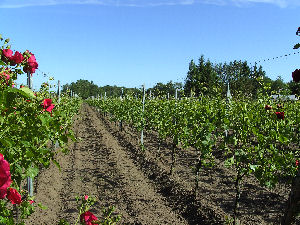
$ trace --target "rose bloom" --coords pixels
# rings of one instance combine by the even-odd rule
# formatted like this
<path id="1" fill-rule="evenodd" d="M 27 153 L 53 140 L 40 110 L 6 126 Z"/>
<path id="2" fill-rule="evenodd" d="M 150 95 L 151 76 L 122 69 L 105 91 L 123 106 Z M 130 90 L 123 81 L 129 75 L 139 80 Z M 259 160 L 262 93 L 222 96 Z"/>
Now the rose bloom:
<path id="1" fill-rule="evenodd" d="M 265 105 L 265 109 L 267 110 L 271 110 L 272 108 L 273 107 L 269 105 Z"/>
<path id="2" fill-rule="evenodd" d="M 11 184 L 12 180 L 11 182 L 10 166 L 9 164 L 6 160 L 5 161 L 3 156 L 0 152 L 0 199 L 4 199 L 7 194 L 7 189 Z"/>
<path id="3" fill-rule="evenodd" d="M 33 200 L 29 200 L 30 205 L 31 204 L 35 203 L 35 201 Z"/>
<path id="4" fill-rule="evenodd" d="M 34 55 L 35 54 L 33 54 L 27 50 L 26 51 L 25 53 L 29 53 L 30 55 L 30 56 L 27 60 L 27 66 L 26 64 L 23 68 L 23 71 L 26 73 L 31 73 L 31 74 L 35 73 L 35 72 L 38 67 L 38 62 L 37 64 L 36 59 Z"/>
<path id="5" fill-rule="evenodd" d="M 51 112 L 52 112 L 52 110 L 55 106 L 56 105 L 52 104 L 50 106 L 46 108 L 46 111 Z"/>
<path id="6" fill-rule="evenodd" d="M 28 66 L 31 67 L 36 67 L 37 69 L 37 64 L 36 59 L 34 55 L 35 54 L 30 54 L 32 55 L 28 58 L 27 63 L 28 61 Z"/>
<path id="7" fill-rule="evenodd" d="M 11 59 L 13 56 L 13 51 L 10 49 L 3 49 L 2 52 L 4 56 L 8 59 Z"/>
<path id="8" fill-rule="evenodd" d="M 35 73 L 36 69 L 37 68 L 30 67 L 28 66 L 24 66 L 23 69 L 24 72 L 27 73 L 29 72 L 31 74 Z"/>
<path id="9" fill-rule="evenodd" d="M 10 188 L 9 189 L 7 192 L 8 193 L 7 195 L 7 199 L 11 201 L 12 204 L 21 204 L 22 201 L 21 196 L 16 189 Z"/>
<path id="10" fill-rule="evenodd" d="M 284 119 L 284 112 L 275 112 L 275 114 L 276 114 L 278 119 Z"/>
<path id="11" fill-rule="evenodd" d="M 52 100 L 50 99 L 44 99 L 43 106 L 46 111 L 51 112 L 55 105 L 53 103 L 52 105 Z"/>
<path id="12" fill-rule="evenodd" d="M 94 214 L 88 211 L 80 215 L 80 219 L 82 223 L 85 223 L 85 225 L 91 225 L 96 224 L 92 222 L 95 221 L 99 220 L 98 219 Z"/>
<path id="13" fill-rule="evenodd" d="M 44 108 L 45 108 L 49 107 L 52 103 L 52 100 L 50 99 L 44 99 L 43 104 L 42 104 Z"/>
<path id="14" fill-rule="evenodd" d="M 20 64 L 24 59 L 23 55 L 19 52 L 17 50 L 12 58 L 12 61 L 16 64 Z"/>
<path id="15" fill-rule="evenodd" d="M 292 73 L 292 77 L 294 82 L 298 83 L 300 80 L 300 70 L 298 69 L 297 69 L 293 72 Z"/>
<path id="16" fill-rule="evenodd" d="M 51 113 L 51 118 L 52 116 L 52 111 L 55 106 L 56 105 L 52 104 L 52 100 L 50 99 L 44 99 L 43 103 L 42 104 L 43 108 L 44 106 L 44 110 L 42 111 L 46 111 L 45 110 Z"/>

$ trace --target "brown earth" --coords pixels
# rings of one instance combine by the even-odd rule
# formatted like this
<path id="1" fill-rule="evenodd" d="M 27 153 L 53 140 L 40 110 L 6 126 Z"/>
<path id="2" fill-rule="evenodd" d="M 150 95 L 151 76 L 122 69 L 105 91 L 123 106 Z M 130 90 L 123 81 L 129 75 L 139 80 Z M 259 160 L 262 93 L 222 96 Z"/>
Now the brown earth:
<path id="1" fill-rule="evenodd" d="M 193 195 L 194 179 L 191 167 L 194 166 L 196 157 L 193 149 L 187 150 L 177 149 L 177 159 L 172 176 L 169 174 L 171 161 L 171 141 L 162 142 L 159 153 L 158 148 L 159 143 L 157 134 L 153 131 L 144 133 L 144 141 L 145 151 L 140 150 L 140 134 L 129 126 L 123 124 L 123 130 L 119 132 L 119 125 L 109 121 L 94 109 L 84 103 L 74 123 L 74 132 L 81 141 L 69 145 L 70 152 L 68 155 L 58 154 L 57 159 L 61 166 L 61 173 L 56 166 L 52 165 L 46 170 L 42 170 L 36 182 L 36 202 L 40 202 L 49 208 L 45 210 L 38 209 L 25 224 L 56 224 L 61 219 L 66 219 L 75 225 L 77 213 L 75 196 L 82 196 L 86 194 L 96 197 L 98 201 L 92 208 L 91 212 L 101 218 L 102 207 L 116 206 L 115 213 L 123 215 L 120 224 L 137 224 L 153 225 L 170 224 L 174 225 L 185 224 L 225 224 L 225 217 L 233 215 L 233 208 L 235 192 L 233 180 L 235 174 L 232 170 L 225 168 L 221 156 L 216 158 L 216 166 L 211 169 L 205 169 L 200 174 L 199 190 L 197 196 Z M 252 225 L 257 224 L 279 224 L 291 186 L 282 184 L 271 191 L 261 187 L 253 177 L 246 177 L 243 183 L 239 213 L 239 217 L 242 224 Z"/>

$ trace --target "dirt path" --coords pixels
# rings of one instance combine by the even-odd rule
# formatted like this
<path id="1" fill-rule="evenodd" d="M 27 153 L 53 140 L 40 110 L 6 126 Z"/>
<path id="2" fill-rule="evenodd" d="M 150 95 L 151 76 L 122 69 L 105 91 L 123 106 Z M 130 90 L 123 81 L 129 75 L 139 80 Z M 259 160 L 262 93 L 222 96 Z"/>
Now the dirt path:
<path id="1" fill-rule="evenodd" d="M 49 208 L 46 210 L 37 210 L 27 223 L 30 224 L 53 224 L 60 219 L 64 218 L 74 224 L 77 214 L 75 196 L 86 194 L 97 197 L 99 201 L 93 208 L 92 212 L 97 215 L 101 215 L 101 210 L 102 206 L 114 205 L 117 213 L 122 215 L 121 224 L 188 224 L 188 222 L 171 207 L 166 202 L 163 196 L 157 191 L 153 182 L 147 178 L 139 168 L 134 160 L 128 155 L 128 151 L 120 145 L 118 140 L 108 131 L 103 122 L 99 120 L 95 112 L 89 106 L 85 105 L 81 108 L 82 120 L 77 120 L 74 125 L 74 130 L 77 135 L 82 141 L 70 145 L 70 155 L 59 155 L 58 160 L 61 166 L 61 172 L 53 165 L 48 169 L 43 171 L 38 178 L 36 201 L 41 202 Z"/>

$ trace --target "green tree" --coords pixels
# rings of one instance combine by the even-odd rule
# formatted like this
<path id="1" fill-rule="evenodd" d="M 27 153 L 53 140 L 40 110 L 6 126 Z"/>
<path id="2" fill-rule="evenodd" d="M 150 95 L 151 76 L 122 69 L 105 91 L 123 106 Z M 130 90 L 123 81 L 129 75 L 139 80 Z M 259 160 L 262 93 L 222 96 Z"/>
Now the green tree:
<path id="1" fill-rule="evenodd" d="M 175 89 L 180 90 L 184 87 L 183 86 L 181 82 L 174 82 L 170 81 L 165 84 L 164 84 L 160 82 L 158 83 L 152 88 L 147 89 L 147 94 L 150 94 L 150 90 L 152 95 L 157 96 L 167 96 L 169 93 L 169 96 L 173 96 L 174 98 L 176 91 L 177 90 Z"/>
<path id="2" fill-rule="evenodd" d="M 271 87 L 271 92 L 274 93 L 289 94 L 289 92 L 290 92 L 287 84 L 285 83 L 284 82 L 281 76 L 278 76 L 276 80 L 272 82 Z"/>
<path id="3" fill-rule="evenodd" d="M 217 92 L 216 89 L 219 85 L 219 82 L 216 70 L 215 70 L 214 66 L 209 60 L 205 61 L 204 57 L 202 54 L 198 61 L 198 65 L 195 64 L 193 60 L 192 59 L 189 65 L 189 70 L 187 74 L 187 76 L 185 80 L 184 89 L 185 95 L 189 96 L 193 95 L 198 96 L 201 94 L 206 95 L 213 95 Z"/>

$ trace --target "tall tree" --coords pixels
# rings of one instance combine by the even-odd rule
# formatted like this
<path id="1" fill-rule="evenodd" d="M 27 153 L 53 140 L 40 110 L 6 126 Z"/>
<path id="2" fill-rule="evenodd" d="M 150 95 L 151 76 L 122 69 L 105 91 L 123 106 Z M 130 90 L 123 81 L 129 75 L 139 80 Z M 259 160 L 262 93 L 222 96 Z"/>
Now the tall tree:
<path id="1" fill-rule="evenodd" d="M 217 88 L 219 83 L 217 73 L 213 65 L 209 60 L 205 61 L 204 57 L 202 54 L 198 61 L 198 65 L 195 64 L 193 60 L 192 59 L 189 65 L 189 70 L 187 74 L 187 76 L 185 80 L 184 90 L 186 95 L 189 96 L 194 94 L 195 96 L 199 96 L 200 94 L 207 95 L 211 95 L 215 94 Z"/>

